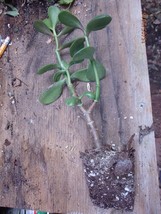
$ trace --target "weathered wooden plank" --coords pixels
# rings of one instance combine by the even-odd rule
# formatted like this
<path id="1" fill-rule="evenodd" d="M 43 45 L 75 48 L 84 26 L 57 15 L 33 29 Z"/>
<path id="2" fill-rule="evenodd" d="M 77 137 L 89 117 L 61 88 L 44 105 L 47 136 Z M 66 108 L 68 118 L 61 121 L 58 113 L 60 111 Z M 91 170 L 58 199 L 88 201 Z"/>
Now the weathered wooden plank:
<path id="1" fill-rule="evenodd" d="M 79 152 L 89 148 L 92 142 L 83 120 L 78 115 L 79 112 L 65 106 L 62 99 L 53 105 L 45 107 L 40 104 L 37 100 L 40 92 L 49 85 L 48 74 L 41 78 L 35 74 L 37 68 L 53 59 L 53 51 L 51 45 L 46 44 L 48 38 L 34 32 L 31 26 L 32 20 L 38 18 L 38 14 L 35 14 L 31 17 L 25 16 L 25 20 L 29 20 L 29 24 L 22 29 L 21 33 L 13 34 L 13 44 L 3 58 L 2 69 L 0 75 L 1 86 L 0 93 L 0 116 L 1 120 L 0 127 L 0 134 L 1 138 L 0 149 L 0 173 L 1 179 L 0 186 L 1 192 L 0 196 L 1 206 L 32 208 L 64 213 L 90 214 L 121 213 L 113 210 L 102 210 L 93 206 L 89 198 L 81 163 L 79 156 Z M 120 145 L 127 142 L 131 135 L 135 133 L 136 179 L 136 196 L 135 207 L 133 213 L 137 214 L 140 213 L 160 213 L 160 207 L 155 148 L 154 137 L 153 132 L 144 137 L 142 143 L 139 145 L 139 126 L 151 126 L 152 122 L 151 104 L 148 74 L 145 50 L 145 45 L 142 41 L 141 24 L 141 13 L 140 0 L 128 0 L 90 1 L 84 0 L 82 4 L 73 7 L 73 12 L 79 15 L 81 19 L 85 22 L 93 16 L 102 13 L 109 13 L 114 18 L 108 29 L 92 34 L 93 43 L 97 46 L 97 57 L 110 69 L 107 78 L 102 83 L 102 98 L 100 103 L 94 113 L 101 133 L 103 142 L 114 143 Z M 13 82 L 15 78 L 23 81 L 21 85 L 16 87 Z M 6 34 L 6 26 L 8 20 L 3 20 L 3 29 Z M 42 12 L 40 8 L 39 13 L 41 17 Z M 12 25 L 16 26 L 16 19 Z M 67 96 L 68 92 L 66 92 L 63 97 Z"/>

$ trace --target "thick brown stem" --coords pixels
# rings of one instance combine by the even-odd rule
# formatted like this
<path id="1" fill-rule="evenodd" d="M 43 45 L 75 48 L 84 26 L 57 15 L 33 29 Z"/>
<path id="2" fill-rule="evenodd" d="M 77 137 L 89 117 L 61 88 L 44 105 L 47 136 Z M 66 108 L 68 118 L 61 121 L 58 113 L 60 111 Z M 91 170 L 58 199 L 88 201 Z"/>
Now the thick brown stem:
<path id="1" fill-rule="evenodd" d="M 96 103 L 97 102 L 93 102 L 91 106 L 90 106 L 88 110 L 86 110 L 83 106 L 79 106 L 80 109 L 83 114 L 84 117 L 87 123 L 87 124 L 90 129 L 90 131 L 93 137 L 94 143 L 94 147 L 97 148 L 101 148 L 101 144 L 98 133 L 95 123 L 91 116 L 91 113 Z"/>

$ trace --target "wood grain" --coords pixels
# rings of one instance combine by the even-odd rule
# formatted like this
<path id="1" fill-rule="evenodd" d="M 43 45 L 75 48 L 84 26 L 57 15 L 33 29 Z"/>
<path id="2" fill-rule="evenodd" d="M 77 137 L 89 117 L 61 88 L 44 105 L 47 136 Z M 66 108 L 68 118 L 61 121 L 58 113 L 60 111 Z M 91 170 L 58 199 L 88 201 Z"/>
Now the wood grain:
<path id="1" fill-rule="evenodd" d="M 119 211 L 99 209 L 93 206 L 89 198 L 81 163 L 78 152 L 83 151 L 91 146 L 92 142 L 83 120 L 78 116 L 79 112 L 65 106 L 63 99 L 67 96 L 68 92 L 64 93 L 62 98 L 52 106 L 42 106 L 38 101 L 38 96 L 49 84 L 49 74 L 42 77 L 35 75 L 36 71 L 40 66 L 53 60 L 53 47 L 47 43 L 48 37 L 35 33 L 32 27 L 32 22 L 37 18 L 42 17 L 40 8 L 33 16 L 24 18 L 29 23 L 12 36 L 12 43 L 2 60 L 0 74 L 0 140 L 0 187 L 1 191 L 0 198 L 0 206 L 39 209 L 58 213 L 93 214 L 124 213 Z M 160 214 L 160 207 L 154 133 L 152 132 L 145 136 L 139 145 L 139 126 L 152 126 L 152 115 L 149 82 L 145 46 L 141 38 L 141 7 L 140 0 L 110 0 L 90 1 L 84 0 L 83 3 L 73 7 L 73 13 L 77 14 L 84 23 L 95 15 L 102 13 L 107 13 L 114 17 L 109 27 L 105 30 L 92 34 L 91 39 L 97 49 L 97 56 L 108 69 L 108 74 L 106 79 L 102 81 L 102 98 L 94 113 L 102 138 L 103 143 L 114 143 L 120 146 L 126 143 L 135 132 L 135 141 L 134 145 L 136 162 L 136 199 L 133 214 L 145 213 L 149 214 Z M 12 19 L 3 17 L 1 22 L 3 34 L 7 34 L 7 22 Z M 13 83 L 14 78 L 21 79 L 21 85 L 15 87 Z M 16 18 L 12 23 L 16 27 Z"/>

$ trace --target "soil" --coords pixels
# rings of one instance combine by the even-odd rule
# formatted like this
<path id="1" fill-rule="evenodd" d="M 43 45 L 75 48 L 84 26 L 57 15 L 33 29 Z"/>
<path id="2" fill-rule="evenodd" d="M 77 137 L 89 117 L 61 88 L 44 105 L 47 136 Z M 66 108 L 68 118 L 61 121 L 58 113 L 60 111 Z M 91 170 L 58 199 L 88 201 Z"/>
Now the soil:
<path id="1" fill-rule="evenodd" d="M 161 2 L 157 0 L 142 0 L 143 19 L 144 23 L 145 31 L 145 37 L 147 54 L 148 62 L 149 75 L 151 88 L 152 101 L 153 113 L 155 130 L 155 134 L 156 138 L 161 138 L 161 85 L 161 45 Z"/>
<path id="2" fill-rule="evenodd" d="M 143 19 L 145 30 L 145 38 L 147 54 L 148 64 L 149 76 L 150 80 L 151 92 L 152 106 L 154 125 L 155 134 L 156 142 L 156 146 L 157 158 L 158 168 L 160 176 L 159 175 L 160 187 L 161 185 L 161 1 L 159 0 L 142 0 Z"/>
<path id="3" fill-rule="evenodd" d="M 84 169 L 85 174 L 90 196 L 93 203 L 98 206 L 105 209 L 110 208 L 132 211 L 134 206 L 134 197 L 135 193 L 134 182 L 134 157 L 133 150 L 127 151 L 118 152 L 113 149 L 105 148 L 95 149 L 84 152 L 86 153 L 81 153 L 81 157 L 83 161 Z"/>

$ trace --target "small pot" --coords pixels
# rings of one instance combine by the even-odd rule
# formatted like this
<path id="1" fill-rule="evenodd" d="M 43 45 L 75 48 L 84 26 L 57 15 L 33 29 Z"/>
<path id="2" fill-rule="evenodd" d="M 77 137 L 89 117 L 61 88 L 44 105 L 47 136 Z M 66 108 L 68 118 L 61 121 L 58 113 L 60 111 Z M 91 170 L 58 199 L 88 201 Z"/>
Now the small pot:
<path id="1" fill-rule="evenodd" d="M 126 151 L 117 151 L 110 149 L 106 147 L 102 147 L 101 149 L 92 149 L 80 154 L 83 162 L 84 170 L 88 187 L 89 189 L 89 194 L 91 199 L 93 203 L 99 207 L 107 209 L 108 208 L 114 208 L 120 210 L 132 211 L 134 206 L 134 196 L 135 192 L 134 183 L 134 150 Z"/>

